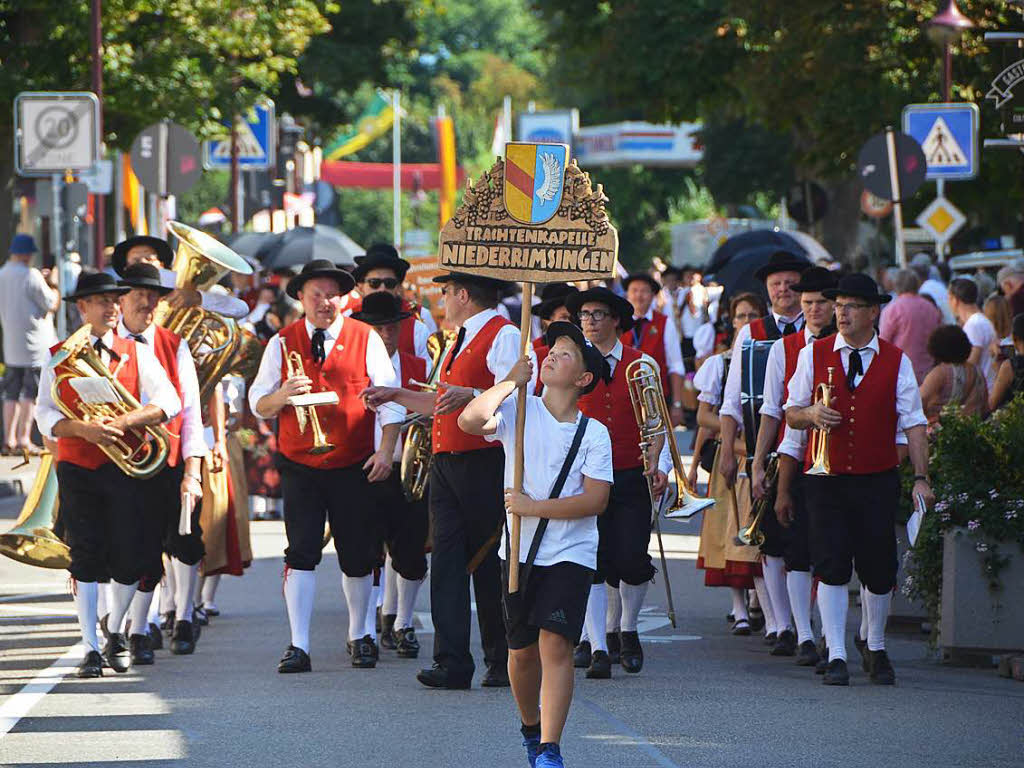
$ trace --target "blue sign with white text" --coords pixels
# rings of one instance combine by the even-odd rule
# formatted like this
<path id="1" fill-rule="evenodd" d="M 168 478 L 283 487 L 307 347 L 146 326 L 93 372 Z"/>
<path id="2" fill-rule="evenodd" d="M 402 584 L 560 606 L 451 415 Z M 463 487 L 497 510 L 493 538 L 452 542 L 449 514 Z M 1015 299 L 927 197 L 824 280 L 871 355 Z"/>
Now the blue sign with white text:
<path id="1" fill-rule="evenodd" d="M 941 103 L 937 104 L 912 104 L 905 107 L 902 114 L 903 132 L 909 135 L 921 145 L 927 164 L 927 179 L 961 180 L 975 178 L 980 162 L 978 134 L 979 130 L 979 111 L 977 105 L 972 103 Z"/>
<path id="2" fill-rule="evenodd" d="M 239 121 L 236 129 L 239 163 L 239 167 L 252 170 L 261 169 L 268 169 L 274 166 L 276 153 L 277 133 L 274 106 L 272 102 L 255 105 L 244 122 Z M 207 169 L 227 169 L 231 167 L 232 141 L 228 138 L 206 142 L 204 164 Z M 231 126 L 226 121 L 224 125 Z"/>

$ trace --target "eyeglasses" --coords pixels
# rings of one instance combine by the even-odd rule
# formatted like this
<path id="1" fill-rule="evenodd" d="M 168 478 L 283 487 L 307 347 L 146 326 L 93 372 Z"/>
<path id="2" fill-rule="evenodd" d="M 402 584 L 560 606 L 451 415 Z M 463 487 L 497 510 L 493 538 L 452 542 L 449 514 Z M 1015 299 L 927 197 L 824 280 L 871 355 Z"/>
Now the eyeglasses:
<path id="1" fill-rule="evenodd" d="M 370 278 L 366 281 L 372 289 L 376 290 L 382 287 L 388 290 L 394 289 L 399 283 L 398 279 L 394 278 Z"/>
<path id="2" fill-rule="evenodd" d="M 855 309 L 866 309 L 874 305 L 866 303 L 849 302 L 847 303 L 838 303 L 834 304 L 836 313 L 840 313 Z"/>
<path id="3" fill-rule="evenodd" d="M 600 322 L 608 318 L 611 314 L 610 312 L 603 310 L 579 310 L 578 315 L 580 321 L 587 321 Z"/>

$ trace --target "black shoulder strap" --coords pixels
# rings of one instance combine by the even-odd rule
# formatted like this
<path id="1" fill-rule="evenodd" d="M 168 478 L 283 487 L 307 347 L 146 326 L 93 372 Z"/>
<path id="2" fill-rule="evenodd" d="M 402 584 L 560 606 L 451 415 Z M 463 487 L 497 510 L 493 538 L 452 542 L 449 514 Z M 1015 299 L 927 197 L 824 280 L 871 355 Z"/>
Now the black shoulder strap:
<path id="1" fill-rule="evenodd" d="M 782 337 L 782 334 L 776 322 L 773 314 L 770 312 L 762 318 L 766 333 L 766 340 L 774 340 Z"/>

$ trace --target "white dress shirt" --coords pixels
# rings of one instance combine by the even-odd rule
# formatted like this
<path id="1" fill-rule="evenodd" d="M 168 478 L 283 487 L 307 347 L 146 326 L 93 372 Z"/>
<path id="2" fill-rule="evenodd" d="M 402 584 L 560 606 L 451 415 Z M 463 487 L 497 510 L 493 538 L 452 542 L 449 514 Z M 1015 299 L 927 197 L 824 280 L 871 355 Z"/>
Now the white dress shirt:
<path id="1" fill-rule="evenodd" d="M 666 363 L 668 374 L 685 375 L 685 369 L 682 358 L 681 343 L 678 330 L 672 318 L 667 317 L 663 339 Z M 655 311 L 652 305 L 643 317 L 644 321 L 649 323 L 653 321 Z M 667 393 L 670 397 L 672 393 Z"/>
<path id="2" fill-rule="evenodd" d="M 742 375 L 741 354 L 743 343 L 751 339 L 750 324 L 740 329 L 736 334 L 732 349 L 732 359 L 735 364 L 731 365 L 726 383 L 724 398 L 720 411 L 720 416 L 729 416 L 742 426 L 743 422 L 741 401 Z M 772 315 L 780 331 L 788 323 L 794 323 L 799 331 L 803 327 L 804 321 L 802 313 L 798 314 L 795 318 L 787 318 L 772 311 Z"/>
<path id="3" fill-rule="evenodd" d="M 433 316 L 427 307 L 421 305 L 419 314 L 419 318 L 424 324 L 426 326 L 428 335 L 433 333 L 438 330 L 436 322 Z"/>
<path id="4" fill-rule="evenodd" d="M 181 400 L 156 357 L 151 347 L 137 343 L 135 346 L 139 379 L 140 403 L 158 406 L 167 419 L 173 418 L 181 411 Z M 53 428 L 58 422 L 67 418 L 58 408 L 51 395 L 51 389 L 54 377 L 53 367 L 48 362 L 41 371 L 36 417 L 36 422 L 40 432 L 45 438 L 54 439 Z M 97 338 L 101 338 L 106 348 L 111 349 L 114 342 L 114 332 L 108 329 L 102 337 L 90 336 L 89 344 L 95 345 Z M 103 363 L 109 366 L 111 355 L 105 350 L 100 353 Z M 121 364 L 127 363 L 126 356 L 122 355 Z"/>
<path id="5" fill-rule="evenodd" d="M 196 369 L 190 350 L 184 339 L 180 339 L 176 353 L 179 383 L 181 387 L 181 454 L 182 458 L 205 456 L 208 451 L 204 437 L 199 398 L 199 387 Z M 137 346 L 148 345 L 149 349 L 154 350 L 156 332 L 154 324 L 150 324 L 140 335 L 146 342 L 136 340 Z M 135 338 L 135 334 L 128 330 L 122 319 L 118 323 L 117 334 L 123 338 Z"/>
<path id="6" fill-rule="evenodd" d="M 421 316 L 416 318 L 414 322 L 414 346 L 413 353 L 426 361 L 429 369 L 431 359 L 427 349 L 427 342 L 429 337 L 432 332 L 429 327 L 422 319 L 422 313 L 429 314 L 426 310 L 421 310 Z M 342 316 L 346 317 L 351 316 L 354 310 L 350 307 L 342 311 Z"/>
<path id="7" fill-rule="evenodd" d="M 694 332 L 693 341 L 695 352 L 695 358 L 699 359 L 703 358 L 707 358 L 714 352 L 716 335 L 716 330 L 713 322 L 705 322 Z"/>
<path id="8" fill-rule="evenodd" d="M 617 365 L 622 360 L 623 346 L 621 340 L 616 340 L 615 344 L 609 352 L 604 355 L 606 361 L 609 366 L 610 375 L 614 375 Z M 658 460 L 659 470 L 668 474 L 672 468 L 672 460 L 667 440 L 666 440 L 662 447 Z M 641 352 L 641 359 L 646 361 L 653 366 L 656 372 L 660 375 L 660 369 L 656 361 L 648 354 Z"/>
<path id="9" fill-rule="evenodd" d="M 249 404 L 252 412 L 261 418 L 256 407 L 260 399 L 276 391 L 281 385 L 282 359 L 280 334 L 276 334 L 265 347 L 259 369 L 248 393 Z M 365 358 L 366 372 L 372 386 L 397 387 L 399 382 L 381 337 L 374 330 L 370 329 Z M 345 319 L 340 314 L 325 330 L 324 350 L 325 356 L 329 356 L 341 331 Z M 406 415 L 404 407 L 390 402 L 387 408 L 381 409 L 380 420 L 383 425 L 402 422 Z M 305 318 L 303 322 L 307 334 L 311 339 L 316 328 Z"/>
<path id="10" fill-rule="evenodd" d="M 786 358 L 783 338 L 774 343 L 769 352 L 765 377 L 763 393 L 763 401 L 760 411 L 761 415 L 767 415 L 780 421 L 785 417 L 783 409 L 784 403 Z M 802 332 L 805 346 L 809 344 L 814 340 L 814 336 L 805 326 Z"/>
<path id="11" fill-rule="evenodd" d="M 380 450 L 383 436 L 383 426 L 394 421 L 384 421 L 384 417 L 395 404 L 387 403 L 377 409 L 374 432 L 374 450 Z M 401 356 L 397 350 L 391 357 L 391 362 L 394 368 L 399 387 L 404 380 L 401 365 Z M 403 450 L 405 432 L 403 431 L 396 442 L 393 459 L 395 463 L 401 462 Z"/>
<path id="12" fill-rule="evenodd" d="M 215 290 L 207 291 L 199 291 L 202 309 L 216 313 L 232 319 L 243 320 L 250 312 L 248 305 L 242 300 L 228 294 L 223 288 L 219 292 Z M 161 284 L 166 288 L 176 288 L 177 278 L 177 272 L 159 267 Z"/>
<path id="13" fill-rule="evenodd" d="M 521 336 L 518 327 L 511 325 L 504 325 L 497 333 L 486 356 L 487 369 L 494 375 L 494 383 L 502 381 L 521 356 Z M 500 315 L 498 311 L 491 309 L 485 309 L 467 319 L 462 326 L 467 331 L 458 353 L 460 354 L 471 345 L 472 341 L 482 328 L 493 318 Z M 531 344 L 528 348 L 528 353 L 533 362 L 534 372 L 527 390 L 529 392 L 534 391 L 539 371 L 537 360 Z"/>
<path id="14" fill-rule="evenodd" d="M 707 358 L 695 374 L 693 381 L 694 386 L 699 392 L 698 401 L 706 403 L 714 407 L 720 405 L 724 370 L 725 356 L 722 352 Z"/>

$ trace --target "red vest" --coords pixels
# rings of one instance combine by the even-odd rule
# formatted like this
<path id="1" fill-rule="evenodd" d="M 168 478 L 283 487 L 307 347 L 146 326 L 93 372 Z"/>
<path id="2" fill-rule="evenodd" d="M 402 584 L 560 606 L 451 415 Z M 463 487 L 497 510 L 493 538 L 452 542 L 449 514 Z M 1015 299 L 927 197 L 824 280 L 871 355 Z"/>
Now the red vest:
<path id="1" fill-rule="evenodd" d="M 426 379 L 426 361 L 415 355 L 399 350 L 399 361 L 401 368 L 401 378 L 400 387 L 408 389 L 417 389 L 411 382 L 414 380 L 422 382 Z"/>
<path id="2" fill-rule="evenodd" d="M 579 408 L 584 414 L 601 422 L 608 429 L 612 444 L 613 470 L 631 469 L 642 466 L 642 453 L 639 447 L 640 434 L 626 381 L 626 369 L 634 361 L 641 358 L 641 352 L 623 344 L 622 359 L 617 362 L 611 383 L 600 381 L 590 393 L 579 397 Z"/>
<path id="3" fill-rule="evenodd" d="M 893 469 L 899 464 L 895 443 L 899 419 L 896 407 L 897 380 L 903 352 L 899 349 L 879 338 L 879 351 L 854 392 L 849 391 L 839 351 L 832 350 L 837 336 L 833 335 L 814 342 L 813 352 L 814 372 L 814 388 L 828 380 L 827 369 L 833 367 L 832 408 L 840 412 L 842 417 L 840 425 L 832 429 L 829 435 L 829 456 L 832 473 L 842 475 L 873 474 Z M 809 447 L 805 461 L 805 468 L 812 466 Z"/>
<path id="4" fill-rule="evenodd" d="M 177 352 L 181 340 L 180 336 L 158 325 L 155 326 L 154 353 L 167 375 L 173 387 L 184 404 L 178 369 Z M 170 436 L 170 450 L 167 465 L 172 467 L 177 465 L 182 461 L 181 452 L 181 429 L 183 421 L 183 411 L 180 411 L 174 418 L 164 423 L 165 428 Z"/>
<path id="5" fill-rule="evenodd" d="M 416 309 L 408 301 L 403 299 L 401 306 L 401 312 L 413 312 L 412 316 L 402 320 L 400 324 L 398 346 L 398 350 L 412 355 L 416 355 L 415 344 L 415 324 L 420 321 Z M 353 313 L 362 311 L 362 297 L 349 302 L 346 307 L 346 311 L 350 309 Z"/>
<path id="6" fill-rule="evenodd" d="M 308 453 L 313 441 L 311 426 L 307 423 L 305 434 L 300 433 L 294 407 L 286 406 L 279 414 L 279 449 L 289 460 L 315 468 L 330 468 L 347 467 L 364 460 L 374 452 L 374 413 L 365 408 L 358 395 L 370 384 L 365 362 L 370 326 L 351 318 L 344 318 L 339 336 L 323 364 L 319 365 L 313 361 L 311 341 L 302 318 L 280 331 L 288 346 L 288 352 L 300 352 L 305 373 L 312 381 L 312 392 L 333 391 L 340 397 L 337 405 L 315 406 L 319 421 L 328 442 L 334 444 L 335 449 L 325 454 L 315 455 Z M 282 359 L 282 380 L 287 377 L 286 361 Z"/>
<path id="7" fill-rule="evenodd" d="M 800 351 L 804 348 L 805 335 L 802 331 L 783 337 L 783 346 L 785 354 L 785 370 L 782 394 L 782 400 L 783 406 L 788 399 L 789 392 L 788 386 L 796 370 Z M 786 427 L 785 418 L 782 418 L 778 434 L 776 447 L 780 446 L 785 436 Z"/>
<path id="8" fill-rule="evenodd" d="M 540 367 L 549 352 L 549 349 L 545 342 L 545 338 L 543 335 L 533 340 L 533 348 L 536 356 L 537 374 L 537 378 L 535 388 L 534 395 L 541 396 L 543 392 L 543 385 L 540 379 Z"/>
<path id="9" fill-rule="evenodd" d="M 650 321 L 643 321 L 643 329 L 639 333 L 639 344 L 636 343 L 637 339 L 636 327 L 622 334 L 620 339 L 625 346 L 631 347 L 647 354 L 658 364 L 661 374 L 663 388 L 666 398 L 671 399 L 665 348 L 665 330 L 668 317 L 660 311 L 654 310 Z"/>
<path id="10" fill-rule="evenodd" d="M 111 371 L 117 370 L 117 380 L 138 400 L 140 396 L 138 364 L 135 341 L 114 336 L 111 348 L 120 358 L 119 363 L 111 357 L 109 364 Z M 87 469 L 95 469 L 110 461 L 109 457 L 96 445 L 80 438 L 70 437 L 61 437 L 57 439 L 58 447 L 57 460 L 68 462 Z M 62 402 L 78 413 L 79 397 L 68 381 L 59 384 L 58 392 Z M 66 366 L 62 365 L 55 370 L 55 376 L 68 371 Z M 50 349 L 52 355 L 60 348 L 60 343 Z"/>
<path id="11" fill-rule="evenodd" d="M 495 384 L 494 376 L 487 366 L 486 357 L 497 334 L 502 327 L 513 324 L 500 316 L 495 316 L 486 323 L 467 345 L 462 348 L 448 370 L 448 362 L 454 349 L 450 350 L 442 362 L 440 382 L 486 390 Z M 500 444 L 488 442 L 482 437 L 467 434 L 460 429 L 457 422 L 462 409 L 452 413 L 434 416 L 432 441 L 433 453 L 456 452 L 460 453 L 477 450 L 500 448 Z"/>

